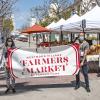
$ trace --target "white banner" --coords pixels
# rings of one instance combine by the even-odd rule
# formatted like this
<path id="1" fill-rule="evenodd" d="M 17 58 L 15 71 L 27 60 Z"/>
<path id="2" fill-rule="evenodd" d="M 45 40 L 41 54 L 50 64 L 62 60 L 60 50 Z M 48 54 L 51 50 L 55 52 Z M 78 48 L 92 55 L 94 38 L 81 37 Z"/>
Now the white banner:
<path id="1" fill-rule="evenodd" d="M 51 52 L 53 49 L 57 50 L 55 53 L 55 51 L 48 53 L 31 52 L 18 49 L 11 50 L 11 52 L 9 56 L 9 67 L 12 75 L 17 78 L 34 77 L 40 77 L 55 76 L 68 75 L 72 75 L 76 74 L 79 70 L 80 63 L 79 62 L 79 45 L 71 45 L 69 46 L 64 46 L 56 47 L 56 46 L 51 48 Z M 62 48 L 61 52 L 60 50 L 59 52 L 59 48 Z M 64 47 L 64 51 L 63 49 Z"/>

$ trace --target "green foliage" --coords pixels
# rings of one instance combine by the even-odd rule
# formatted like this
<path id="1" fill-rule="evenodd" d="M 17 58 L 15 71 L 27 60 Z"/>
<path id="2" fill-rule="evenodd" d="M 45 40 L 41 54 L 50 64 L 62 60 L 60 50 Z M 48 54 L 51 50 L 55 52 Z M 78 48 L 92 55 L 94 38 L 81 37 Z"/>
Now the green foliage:
<path id="1" fill-rule="evenodd" d="M 14 28 L 12 19 L 7 19 L 3 18 L 3 30 L 9 29 L 10 33 Z"/>
<path id="2" fill-rule="evenodd" d="M 68 19 L 71 15 L 71 9 L 67 11 L 66 10 L 65 19 Z"/>
<path id="3" fill-rule="evenodd" d="M 39 22 L 40 25 L 44 27 L 46 27 L 48 24 L 48 22 L 46 21 L 41 22 L 43 21 Z"/>

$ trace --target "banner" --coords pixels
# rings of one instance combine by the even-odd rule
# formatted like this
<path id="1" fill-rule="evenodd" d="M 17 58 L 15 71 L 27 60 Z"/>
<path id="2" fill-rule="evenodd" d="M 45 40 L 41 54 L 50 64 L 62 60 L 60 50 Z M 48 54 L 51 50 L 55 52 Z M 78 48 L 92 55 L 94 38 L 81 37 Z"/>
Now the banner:
<path id="1" fill-rule="evenodd" d="M 8 58 L 9 64 L 9 68 L 11 72 L 12 75 L 17 78 L 35 77 L 44 77 L 53 76 L 70 75 L 74 75 L 78 73 L 80 64 L 79 61 L 79 45 L 74 44 L 74 45 L 63 46 L 59 46 L 51 47 L 51 51 L 49 52 L 48 53 L 46 49 L 40 49 L 40 52 L 32 52 L 26 51 L 19 49 L 17 49 L 11 50 L 11 52 Z"/>

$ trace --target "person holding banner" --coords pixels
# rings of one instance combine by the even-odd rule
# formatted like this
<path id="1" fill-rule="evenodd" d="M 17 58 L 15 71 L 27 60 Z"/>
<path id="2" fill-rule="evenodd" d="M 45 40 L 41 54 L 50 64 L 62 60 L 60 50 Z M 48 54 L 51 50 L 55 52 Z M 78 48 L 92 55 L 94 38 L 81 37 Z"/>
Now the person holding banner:
<path id="1" fill-rule="evenodd" d="M 6 93 L 8 93 L 11 89 L 14 94 L 16 92 L 15 87 L 15 78 L 11 75 L 8 64 L 9 63 L 8 60 L 9 53 L 8 50 L 10 49 L 14 49 L 15 48 L 15 44 L 12 38 L 10 38 L 10 37 L 6 39 L 5 46 L 3 52 L 5 60 L 4 63 L 6 74 L 6 78 L 7 88 L 5 92 Z"/>
<path id="2" fill-rule="evenodd" d="M 88 71 L 89 69 L 87 65 L 86 57 L 89 50 L 89 43 L 85 40 L 84 35 L 84 33 L 80 33 L 79 37 L 78 41 L 79 39 L 80 49 L 80 63 L 81 69 L 80 69 L 82 72 L 84 76 L 86 87 L 85 87 L 87 92 L 90 92 L 89 84 Z M 75 89 L 78 89 L 80 86 L 80 70 L 79 72 L 76 76 L 76 85 Z"/>

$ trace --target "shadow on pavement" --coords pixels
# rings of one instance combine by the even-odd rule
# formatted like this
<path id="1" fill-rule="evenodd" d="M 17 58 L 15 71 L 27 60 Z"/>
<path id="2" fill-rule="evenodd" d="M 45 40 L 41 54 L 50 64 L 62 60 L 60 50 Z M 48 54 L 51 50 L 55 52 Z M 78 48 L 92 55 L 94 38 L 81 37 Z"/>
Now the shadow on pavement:
<path id="1" fill-rule="evenodd" d="M 28 82 L 23 82 L 25 83 L 17 83 L 15 89 L 16 87 L 16 92 L 17 93 L 13 94 L 11 90 L 10 92 L 6 94 L 5 93 L 4 94 L 5 90 L 4 91 L 0 91 L 0 96 L 10 95 L 15 95 L 27 92 L 34 91 L 40 91 L 38 92 L 44 91 L 41 89 L 54 88 L 66 88 L 73 87 L 75 86 L 71 83 L 57 84 L 49 84 L 35 85 L 28 85 L 27 86 Z M 3 88 L 3 85 L 2 86 Z"/>
<path id="2" fill-rule="evenodd" d="M 15 86 L 16 90 L 16 93 L 13 94 L 11 90 L 10 92 L 6 94 L 5 93 L 4 94 L 5 90 L 4 91 L 0 91 L 0 96 L 2 96 L 11 95 L 11 96 L 20 94 L 32 91 L 37 91 L 42 92 L 43 90 L 41 89 L 55 88 L 72 88 L 70 87 L 74 88 L 75 86 L 75 81 L 71 81 L 70 83 L 58 84 L 49 84 L 35 85 L 28 85 L 28 82 L 18 83 L 16 83 L 16 88 Z M 84 82 L 79 83 L 81 84 L 81 87 L 85 88 L 85 86 Z M 5 87 L 7 86 L 3 85 L 1 86 L 0 87 Z"/>

